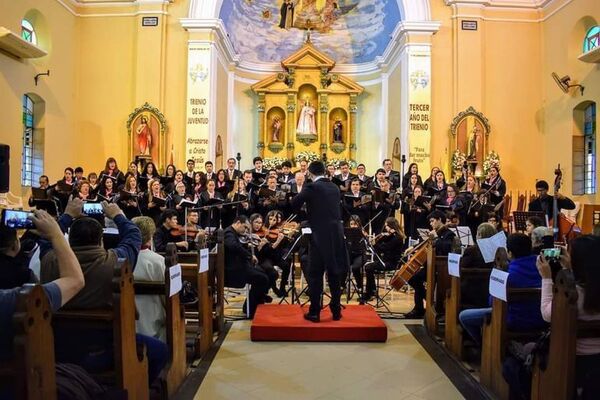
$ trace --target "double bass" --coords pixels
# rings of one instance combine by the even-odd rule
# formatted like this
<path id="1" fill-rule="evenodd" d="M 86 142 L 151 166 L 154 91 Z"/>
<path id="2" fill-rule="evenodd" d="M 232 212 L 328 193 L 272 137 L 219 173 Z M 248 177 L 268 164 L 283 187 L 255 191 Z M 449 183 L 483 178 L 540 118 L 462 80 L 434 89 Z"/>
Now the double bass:
<path id="1" fill-rule="evenodd" d="M 571 220 L 562 213 L 560 211 L 558 207 L 558 195 L 561 187 L 562 175 L 560 165 L 559 163 L 554 172 L 555 174 L 553 204 L 553 215 L 551 223 L 555 243 L 562 243 L 567 244 L 572 240 L 581 234 L 581 228 L 577 226 L 576 222 Z"/>

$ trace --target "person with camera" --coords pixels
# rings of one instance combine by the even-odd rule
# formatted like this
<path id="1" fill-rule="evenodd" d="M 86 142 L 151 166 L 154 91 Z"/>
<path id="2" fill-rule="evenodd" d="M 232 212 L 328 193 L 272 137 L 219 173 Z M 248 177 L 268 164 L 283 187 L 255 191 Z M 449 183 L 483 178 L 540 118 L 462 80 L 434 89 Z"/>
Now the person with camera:
<path id="1" fill-rule="evenodd" d="M 142 237 L 139 228 L 127 218 L 117 204 L 102 202 L 103 214 L 116 224 L 119 232 L 120 241 L 115 248 L 107 250 L 103 247 L 103 228 L 97 220 L 83 215 L 82 210 L 83 203 L 81 199 L 71 198 L 67 204 L 65 212 L 58 220 L 64 232 L 69 230 L 69 243 L 79 262 L 85 278 L 85 286 L 64 308 L 72 310 L 85 310 L 113 307 L 112 281 L 115 267 L 119 258 L 125 258 L 131 267 L 135 267 L 142 242 Z M 55 349 L 57 361 L 73 363 L 81 366 L 91 373 L 106 370 L 113 364 L 114 350 L 113 329 L 97 329 L 73 328 L 68 330 L 64 329 L 55 332 Z M 145 335 L 137 334 L 136 341 L 146 346 L 147 351 L 149 383 L 151 384 L 166 364 L 168 352 L 165 344 L 159 340 Z M 53 247 L 52 243 L 40 241 L 41 281 L 47 283 L 59 277 L 59 255 Z"/>

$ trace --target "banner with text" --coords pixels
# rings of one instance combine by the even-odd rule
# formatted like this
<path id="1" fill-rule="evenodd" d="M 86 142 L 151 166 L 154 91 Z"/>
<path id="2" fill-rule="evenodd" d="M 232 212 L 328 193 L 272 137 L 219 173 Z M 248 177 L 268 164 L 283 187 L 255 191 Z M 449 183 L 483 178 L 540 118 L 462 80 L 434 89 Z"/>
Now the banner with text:
<path id="1" fill-rule="evenodd" d="M 411 50 L 409 55 L 408 64 L 409 83 L 408 96 L 409 106 L 408 119 L 408 163 L 417 163 L 420 171 L 430 171 L 431 109 L 431 59 L 429 50 L 423 50 Z"/>
<path id="2" fill-rule="evenodd" d="M 209 103 L 211 66 L 211 48 L 209 44 L 198 44 L 190 43 L 188 49 L 187 97 L 186 118 L 186 136 L 185 159 L 191 159 L 195 160 L 197 169 L 204 167 L 204 162 L 209 159 L 209 141 L 210 135 L 209 124 L 210 112 Z"/>

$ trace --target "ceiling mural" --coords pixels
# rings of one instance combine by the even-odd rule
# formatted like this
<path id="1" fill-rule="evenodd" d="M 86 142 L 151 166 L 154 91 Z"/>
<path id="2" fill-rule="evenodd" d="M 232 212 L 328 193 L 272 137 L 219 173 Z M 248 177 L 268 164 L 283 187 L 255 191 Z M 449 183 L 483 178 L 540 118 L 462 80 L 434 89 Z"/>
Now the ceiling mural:
<path id="1" fill-rule="evenodd" d="M 301 47 L 309 31 L 311 40 L 317 48 L 333 58 L 336 62 L 349 64 L 370 62 L 383 53 L 389 42 L 391 34 L 401 18 L 397 0 L 224 0 L 220 12 L 220 17 L 223 21 L 235 49 L 246 62 L 279 62 Z"/>

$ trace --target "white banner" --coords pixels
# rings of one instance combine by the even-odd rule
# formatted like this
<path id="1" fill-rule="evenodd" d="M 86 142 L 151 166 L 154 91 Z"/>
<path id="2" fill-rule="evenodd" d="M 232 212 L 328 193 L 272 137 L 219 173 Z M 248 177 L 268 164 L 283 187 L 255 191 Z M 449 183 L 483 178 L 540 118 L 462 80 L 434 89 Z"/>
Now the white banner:
<path id="1" fill-rule="evenodd" d="M 188 47 L 187 94 L 186 121 L 186 136 L 185 159 L 193 159 L 196 163 L 197 168 L 204 168 L 204 162 L 209 160 L 209 140 L 210 136 L 209 121 L 210 115 L 209 100 L 211 76 L 211 46 L 207 44 L 190 43 Z"/>
<path id="2" fill-rule="evenodd" d="M 429 48 L 410 49 L 408 60 L 409 87 L 408 90 L 408 128 L 408 163 L 417 163 L 420 171 L 430 171 L 430 165 L 431 115 L 431 58 Z"/>

